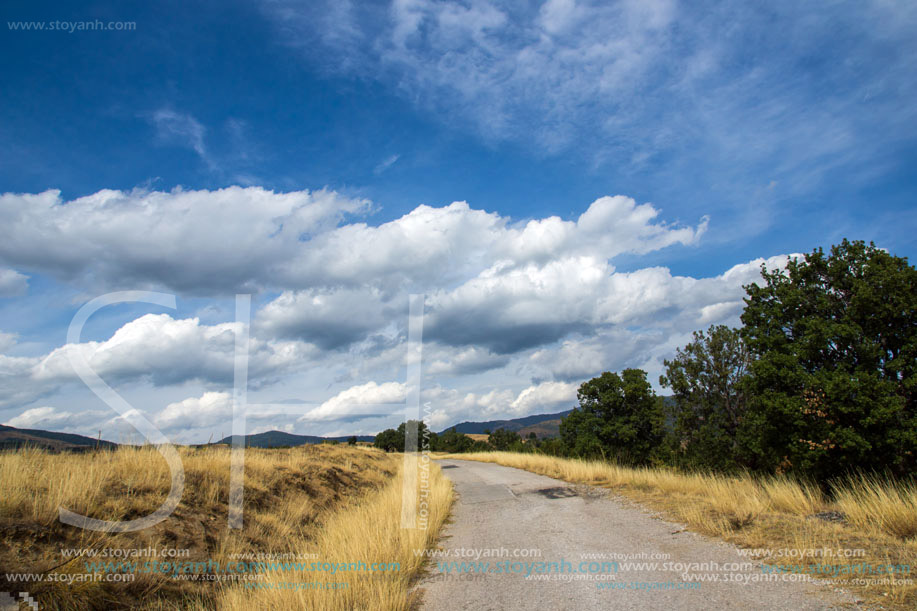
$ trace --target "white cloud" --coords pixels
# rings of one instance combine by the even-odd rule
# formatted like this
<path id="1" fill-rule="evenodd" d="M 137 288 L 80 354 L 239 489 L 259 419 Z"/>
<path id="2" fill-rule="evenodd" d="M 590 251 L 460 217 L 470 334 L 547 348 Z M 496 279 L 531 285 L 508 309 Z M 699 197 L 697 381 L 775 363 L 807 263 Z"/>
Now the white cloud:
<path id="1" fill-rule="evenodd" d="M 74 429 L 86 430 L 90 424 L 99 420 L 106 413 L 95 411 L 87 411 L 74 413 L 47 406 L 44 406 L 25 410 L 17 416 L 10 419 L 4 424 L 8 426 L 24 429 L 58 430 L 65 429 L 72 431 Z"/>
<path id="2" fill-rule="evenodd" d="M 232 187 L 211 191 L 186 191 L 179 189 L 163 192 L 103 190 L 65 203 L 56 189 L 37 194 L 0 194 L 0 221 L 4 228 L 4 238 L 0 243 L 0 261 L 57 276 L 64 281 L 78 283 L 84 291 L 95 286 L 125 288 L 164 287 L 184 293 L 197 294 L 248 292 L 277 281 L 278 267 L 305 247 L 303 238 L 337 224 L 344 214 L 364 212 L 367 201 L 348 199 L 328 191 L 277 193 L 257 187 Z"/>
<path id="3" fill-rule="evenodd" d="M 80 354 L 97 374 L 107 379 L 136 379 L 149 376 L 155 385 L 178 384 L 192 379 L 223 384 L 232 380 L 235 336 L 242 323 L 223 323 L 203 326 L 197 318 L 175 320 L 167 314 L 147 314 L 125 324 L 104 342 L 92 341 L 65 345 L 54 350 L 36 363 L 32 369 L 32 378 L 39 382 L 60 382 L 76 378 L 70 362 L 71 355 Z M 250 339 L 249 362 L 249 375 L 254 380 L 286 373 L 304 364 L 318 354 L 313 346 L 300 342 L 265 340 L 254 337 Z"/>
<path id="4" fill-rule="evenodd" d="M 452 347 L 433 344 L 429 346 L 425 346 L 423 371 L 432 376 L 458 376 L 479 373 L 503 367 L 509 362 L 509 358 L 504 355 L 497 355 L 485 349 L 473 346 L 457 349 Z"/>
<path id="5" fill-rule="evenodd" d="M 377 283 L 386 290 L 406 283 L 427 287 L 443 286 L 479 273 L 500 261 L 502 265 L 519 265 L 578 255 L 595 257 L 604 260 L 626 253 L 643 254 L 675 244 L 690 245 L 696 243 L 707 227 L 704 219 L 696 228 L 672 226 L 654 222 L 659 212 L 650 204 L 637 205 L 632 198 L 616 196 L 599 198 L 575 221 L 564 221 L 556 217 L 529 221 L 518 226 L 510 224 L 510 219 L 470 208 L 466 202 L 455 202 L 440 209 L 422 205 L 403 217 L 376 227 L 359 224 L 347 225 L 315 237 L 289 265 L 289 282 L 295 284 Z"/>
<path id="6" fill-rule="evenodd" d="M 550 409 L 568 399 L 571 386 L 606 369 L 657 363 L 682 335 L 707 324 L 736 321 L 745 284 L 757 278 L 761 260 L 740 264 L 711 279 L 675 276 L 664 266 L 618 272 L 613 263 L 620 255 L 640 255 L 675 245 L 695 245 L 706 230 L 706 220 L 691 228 L 661 221 L 659 209 L 624 196 L 600 197 L 571 221 L 555 217 L 516 220 L 456 202 L 442 207 L 420 206 L 401 217 L 378 225 L 345 221 L 345 214 L 366 212 L 369 203 L 328 192 L 275 193 L 256 188 L 233 187 L 216 191 L 129 192 L 105 191 L 64 203 L 57 192 L 0 195 L 0 217 L 10 239 L 0 242 L 0 262 L 21 269 L 56 275 L 85 290 L 95 285 L 122 288 L 164 287 L 193 294 L 225 294 L 242 289 L 279 291 L 254 313 L 250 357 L 250 383 L 255 390 L 276 382 L 291 397 L 313 396 L 324 384 L 351 386 L 304 416 L 306 422 L 357 421 L 374 404 L 403 402 L 404 383 L 365 381 L 404 379 L 408 293 L 426 294 L 424 386 L 438 387 L 444 377 L 457 388 L 422 391 L 443 404 L 434 411 L 434 423 L 457 417 L 506 417 Z M 11 357 L 0 353 L 0 408 L 22 408 L 77 381 L 67 355 L 81 353 L 100 376 L 114 384 L 151 383 L 154 391 L 169 389 L 159 421 L 178 430 L 193 411 L 200 412 L 208 424 L 227 410 L 222 392 L 232 380 L 236 323 L 203 324 L 200 319 L 148 314 L 128 322 L 106 339 L 61 346 L 41 356 Z M 204 394 L 178 402 L 174 386 L 195 383 Z M 210 303 L 197 310 L 217 319 L 227 315 Z M 787 257 L 768 259 L 768 266 L 783 265 Z"/>
<path id="7" fill-rule="evenodd" d="M 559 382 L 543 382 L 537 385 L 523 389 L 509 407 L 510 411 L 514 418 L 542 412 L 560 411 L 575 406 L 578 384 Z"/>
<path id="8" fill-rule="evenodd" d="M 538 153 L 574 155 L 589 165 L 627 175 L 655 170 L 659 191 L 681 199 L 718 200 L 706 204 L 706 212 L 718 212 L 719 228 L 741 226 L 743 236 L 766 229 L 778 215 L 782 200 L 809 195 L 819 185 L 847 170 L 852 189 L 871 182 L 874 172 L 907 171 L 906 161 L 887 152 L 914 140 L 917 84 L 915 78 L 917 9 L 900 2 L 833 3 L 830 7 L 796 2 L 724 4 L 699 8 L 672 0 L 557 0 L 535 3 L 482 0 L 460 3 L 437 0 L 393 0 L 385 4 L 265 0 L 261 4 L 286 41 L 317 69 L 374 80 L 448 126 L 460 129 L 474 128 L 485 141 L 514 140 Z M 766 185 L 775 180 L 782 185 L 779 198 L 757 196 L 749 185 Z"/>
<path id="9" fill-rule="evenodd" d="M 495 266 L 451 291 L 439 291 L 431 296 L 426 336 L 453 345 L 483 345 L 499 353 L 511 353 L 560 340 L 573 333 L 590 335 L 606 327 L 630 326 L 671 331 L 735 319 L 741 309 L 735 306 L 745 294 L 742 286 L 758 278 L 761 260 L 735 266 L 720 276 L 699 279 L 672 275 L 667 268 L 657 267 L 618 273 L 608 263 L 589 257 L 554 260 L 542 266 L 531 264 L 524 267 Z M 785 265 L 787 256 L 778 256 L 765 261 L 769 269 Z"/>
<path id="10" fill-rule="evenodd" d="M 27 293 L 28 289 L 28 277 L 14 270 L 0 268 L 0 298 L 7 297 L 21 296 Z"/>
<path id="11" fill-rule="evenodd" d="M 164 142 L 173 143 L 192 149 L 209 167 L 214 168 L 214 163 L 207 150 L 204 139 L 206 130 L 203 125 L 190 114 L 177 112 L 171 109 L 163 108 L 152 113 L 151 120 L 157 131 L 157 137 Z"/>
<path id="12" fill-rule="evenodd" d="M 393 154 L 385 159 L 375 166 L 373 172 L 376 176 L 380 175 L 393 166 L 399 159 L 401 155 Z"/>
<path id="13" fill-rule="evenodd" d="M 0 354 L 4 353 L 14 346 L 16 342 L 17 335 L 12 333 L 8 333 L 0 331 Z"/>
<path id="14" fill-rule="evenodd" d="M 126 323 L 107 340 L 64 345 L 41 357 L 10 357 L 0 353 L 0 407 L 23 405 L 57 391 L 66 384 L 79 381 L 69 361 L 72 356 L 81 355 L 95 372 L 108 382 L 135 382 L 150 380 L 156 388 L 194 381 L 212 385 L 231 385 L 233 378 L 235 333 L 240 323 L 223 323 L 202 326 L 197 318 L 175 320 L 167 314 L 148 314 Z M 304 342 L 264 339 L 254 336 L 250 340 L 249 363 L 250 385 L 256 388 L 308 366 L 319 354 L 318 348 Z"/>
<path id="15" fill-rule="evenodd" d="M 285 291 L 258 311 L 255 321 L 256 330 L 268 337 L 299 338 L 327 349 L 338 348 L 362 339 L 370 332 L 385 326 L 395 315 L 402 315 L 406 312 L 407 302 L 394 304 L 385 302 L 379 290 L 370 287 L 355 288 L 340 288 L 323 291 L 315 289 L 303 291 Z"/>
<path id="16" fill-rule="evenodd" d="M 40 424 L 47 425 L 61 422 L 67 420 L 71 414 L 67 412 L 58 412 L 52 407 L 40 407 L 26 410 L 18 416 L 11 419 L 5 423 L 6 425 L 21 428 L 34 428 Z"/>
<path id="17" fill-rule="evenodd" d="M 167 430 L 210 427 L 231 422 L 232 418 L 232 395 L 227 392 L 206 392 L 202 396 L 189 398 L 169 404 L 159 413 L 154 418 L 155 423 L 163 429 Z"/>
<path id="18" fill-rule="evenodd" d="M 457 389 L 438 386 L 426 389 L 422 392 L 421 401 L 430 405 L 431 411 L 425 422 L 435 431 L 464 420 L 478 421 L 516 418 L 537 413 L 548 413 L 562 411 L 574 406 L 578 384 L 559 382 L 543 382 L 515 392 L 511 389 L 493 389 L 485 393 L 463 392 Z"/>
<path id="19" fill-rule="evenodd" d="M 407 389 L 406 384 L 395 382 L 388 382 L 380 384 L 369 382 L 364 384 L 355 386 L 342 391 L 305 414 L 298 420 L 310 422 L 352 419 L 356 416 L 370 414 L 385 414 L 393 411 L 392 407 L 377 407 L 378 404 L 404 403 L 406 397 Z"/>
<path id="20" fill-rule="evenodd" d="M 426 291 L 470 278 L 500 261 L 502 265 L 527 265 L 564 257 L 585 256 L 606 260 L 625 253 L 642 254 L 676 244 L 694 245 L 706 229 L 706 219 L 695 228 L 670 225 L 657 221 L 658 209 L 623 196 L 605 197 L 595 200 L 575 222 L 552 217 L 513 224 L 509 218 L 471 208 L 465 201 L 438 208 L 420 206 L 398 219 L 373 227 L 361 222 L 337 226 L 345 214 L 367 211 L 368 202 L 343 198 L 332 192 L 275 193 L 259 188 L 232 187 L 215 191 L 128 192 L 105 190 L 65 203 L 56 190 L 34 195 L 7 194 L 0 196 L 0 221 L 6 225 L 8 238 L 0 243 L 0 261 L 51 274 L 69 282 L 119 288 L 162 287 L 192 295 L 255 291 L 264 288 L 289 290 L 308 289 L 301 299 L 340 302 L 350 294 L 339 291 L 340 287 L 372 287 L 382 291 L 371 298 L 384 300 L 410 286 Z M 283 325 L 282 305 L 297 299 L 289 294 L 280 297 L 265 315 L 265 324 Z"/>

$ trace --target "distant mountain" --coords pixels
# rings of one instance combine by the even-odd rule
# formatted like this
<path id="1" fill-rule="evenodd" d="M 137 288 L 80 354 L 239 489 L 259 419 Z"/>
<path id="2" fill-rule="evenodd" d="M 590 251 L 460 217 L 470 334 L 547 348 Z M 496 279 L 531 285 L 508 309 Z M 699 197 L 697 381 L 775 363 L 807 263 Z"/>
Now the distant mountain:
<path id="1" fill-rule="evenodd" d="M 530 433 L 534 433 L 540 439 L 559 437 L 559 427 L 561 423 L 561 418 L 546 420 L 535 424 L 526 426 L 516 432 L 523 438 L 528 438 Z"/>
<path id="2" fill-rule="evenodd" d="M 533 415 L 515 419 L 503 420 L 496 420 L 481 422 L 463 422 L 454 426 L 457 432 L 462 433 L 482 434 L 486 431 L 493 431 L 499 429 L 503 429 L 520 433 L 520 435 L 527 436 L 529 432 L 534 432 L 540 437 L 557 436 L 560 420 L 572 412 L 572 409 L 557 413 Z M 449 426 L 444 432 L 454 428 Z"/>
<path id="3" fill-rule="evenodd" d="M 319 444 L 325 441 L 329 441 L 346 442 L 351 436 L 333 437 L 326 437 L 307 435 L 298 435 L 275 430 L 262 433 L 245 436 L 245 443 L 246 447 L 252 447 L 265 448 L 287 446 L 298 446 L 308 444 Z M 375 436 L 357 436 L 357 441 L 374 442 Z M 228 436 L 216 443 L 227 444 L 231 444 L 234 436 Z"/>
<path id="4" fill-rule="evenodd" d="M 116 448 L 117 444 L 104 440 L 99 440 L 81 435 L 32 429 L 20 429 L 3 425 L 0 425 L 0 449 L 7 449 L 25 447 L 38 447 L 58 451 L 79 451 L 92 449 L 98 447 L 108 449 Z"/>

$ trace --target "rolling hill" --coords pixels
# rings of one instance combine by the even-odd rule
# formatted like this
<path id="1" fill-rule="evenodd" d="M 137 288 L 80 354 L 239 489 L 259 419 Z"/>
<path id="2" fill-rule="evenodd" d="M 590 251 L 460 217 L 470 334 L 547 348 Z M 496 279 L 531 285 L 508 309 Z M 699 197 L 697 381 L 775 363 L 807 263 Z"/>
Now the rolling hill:
<path id="1" fill-rule="evenodd" d="M 55 451 L 84 451 L 98 447 L 108 449 L 116 448 L 117 444 L 104 440 L 99 440 L 81 435 L 32 429 L 20 429 L 0 424 L 0 449 L 8 449 L 24 447 L 39 447 Z"/>
<path id="2" fill-rule="evenodd" d="M 534 432 L 540 437 L 550 437 L 557 436 L 560 420 L 573 410 L 567 410 L 559 413 L 533 415 L 515 419 L 486 421 L 480 422 L 468 421 L 453 425 L 457 432 L 462 433 L 482 434 L 486 431 L 493 431 L 499 429 L 503 429 L 516 432 L 525 437 L 530 432 Z M 454 428 L 449 426 L 444 432 Z"/>
<path id="3" fill-rule="evenodd" d="M 252 447 L 265 448 L 285 446 L 296 446 L 308 444 L 318 444 L 328 441 L 346 442 L 350 436 L 334 437 L 324 437 L 318 436 L 293 434 L 275 430 L 262 433 L 254 434 L 245 436 L 245 443 L 246 447 Z M 370 442 L 374 441 L 375 436 L 357 436 L 358 441 Z M 233 436 L 227 436 L 216 443 L 225 444 L 231 444 Z"/>

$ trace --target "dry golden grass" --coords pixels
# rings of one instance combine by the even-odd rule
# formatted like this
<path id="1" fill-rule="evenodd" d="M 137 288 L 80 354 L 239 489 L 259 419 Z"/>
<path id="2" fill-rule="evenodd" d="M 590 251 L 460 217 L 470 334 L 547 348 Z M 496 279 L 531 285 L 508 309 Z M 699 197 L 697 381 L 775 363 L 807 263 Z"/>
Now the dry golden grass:
<path id="1" fill-rule="evenodd" d="M 874 602 L 879 602 L 887 608 L 917 609 L 917 486 L 912 482 L 894 483 L 868 477 L 854 479 L 836 489 L 832 499 L 827 498 L 816 485 L 783 477 L 758 478 L 747 475 L 732 477 L 706 473 L 682 473 L 670 469 L 630 468 L 602 461 L 586 461 L 523 453 L 487 452 L 437 456 L 497 463 L 568 481 L 612 488 L 630 498 L 645 504 L 697 532 L 720 538 L 750 549 L 792 550 L 784 557 L 764 560 L 770 564 L 791 565 L 820 563 L 833 565 L 878 564 L 911 565 L 913 574 L 904 576 L 912 582 L 889 576 L 890 584 L 858 585 L 848 582 L 845 586 Z M 803 556 L 809 550 L 826 549 L 864 550 L 860 556 Z M 811 518 L 813 513 L 837 510 L 846 516 L 848 523 L 837 523 Z"/>
<path id="2" fill-rule="evenodd" d="M 873 477 L 863 476 L 854 481 L 853 485 L 838 492 L 836 502 L 839 509 L 846 514 L 849 520 L 860 527 L 883 531 L 902 538 L 914 538 L 917 533 L 917 488 L 913 485 L 890 485 Z"/>
<path id="3" fill-rule="evenodd" d="M 438 533 L 449 512 L 453 497 L 452 486 L 435 464 L 431 464 L 427 503 L 429 507 L 426 528 L 401 528 L 403 472 L 381 490 L 370 493 L 363 502 L 333 514 L 323 525 L 321 533 L 314 541 L 292 540 L 290 546 L 315 552 L 323 562 L 363 563 L 368 567 L 375 563 L 398 563 L 399 570 L 383 572 L 360 571 L 329 573 L 292 573 L 279 571 L 266 574 L 267 579 L 257 589 L 233 588 L 225 590 L 219 601 L 219 608 L 231 611 L 311 609 L 325 611 L 367 610 L 372 611 L 400 611 L 412 608 L 411 585 L 421 572 L 424 557 L 414 552 L 434 545 Z M 295 579 L 300 582 L 347 583 L 346 589 L 280 589 Z"/>
<path id="4" fill-rule="evenodd" d="M 60 548 L 160 549 L 165 547 L 190 550 L 187 560 L 227 563 L 235 554 L 247 552 L 274 553 L 302 552 L 303 545 L 318 549 L 339 512 L 365 508 L 364 518 L 380 513 L 370 506 L 383 500 L 378 491 L 390 490 L 399 480 L 400 458 L 370 448 L 320 445 L 286 449 L 246 449 L 245 458 L 244 529 L 231 531 L 227 525 L 230 454 L 226 447 L 180 449 L 185 472 L 185 491 L 181 502 L 171 517 L 158 525 L 135 533 L 98 533 L 61 524 L 58 520 L 58 507 L 104 520 L 126 520 L 149 514 L 165 500 L 170 481 L 166 463 L 155 449 L 123 447 L 116 451 L 81 454 L 55 454 L 33 449 L 0 453 L 0 543 L 0 590 L 23 589 L 23 583 L 7 584 L 2 573 L 86 573 L 82 558 L 64 563 Z M 45 608 L 67 609 L 144 607 L 149 608 L 214 608 L 232 587 L 210 582 L 179 581 L 167 576 L 140 572 L 131 583 L 88 582 L 71 584 L 30 582 L 27 588 Z M 376 524 L 363 544 L 375 546 Z M 430 521 L 430 533 L 438 529 L 438 522 Z M 371 531 L 367 522 L 360 527 L 364 533 Z M 442 501 L 442 483 L 437 479 L 440 495 Z M 397 557 L 395 548 L 386 557 Z M 301 573 L 289 580 L 302 580 Z"/>

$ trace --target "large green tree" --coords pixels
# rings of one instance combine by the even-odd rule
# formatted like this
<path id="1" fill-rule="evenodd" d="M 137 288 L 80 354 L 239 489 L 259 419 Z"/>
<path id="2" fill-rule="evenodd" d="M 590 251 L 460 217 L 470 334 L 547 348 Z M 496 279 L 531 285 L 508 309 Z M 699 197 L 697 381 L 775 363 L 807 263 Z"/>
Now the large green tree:
<path id="1" fill-rule="evenodd" d="M 442 433 L 438 438 L 436 443 L 432 449 L 438 451 L 453 453 L 469 452 L 475 441 L 464 434 L 456 432 L 455 426 L 452 428 Z"/>
<path id="2" fill-rule="evenodd" d="M 488 437 L 488 443 L 495 449 L 501 451 L 520 450 L 522 445 L 520 436 L 516 432 L 500 428 L 490 433 Z"/>
<path id="3" fill-rule="evenodd" d="M 739 330 L 720 325 L 710 327 L 707 332 L 699 331 L 695 332 L 691 343 L 676 352 L 675 359 L 663 361 L 667 373 L 659 378 L 661 386 L 671 388 L 673 393 L 668 409 L 672 417 L 675 439 L 675 458 L 682 466 L 731 470 L 741 466 L 750 466 L 741 445 L 747 425 L 746 419 L 748 402 L 745 381 L 751 361 L 749 352 L 743 341 Z"/>
<path id="4" fill-rule="evenodd" d="M 742 316 L 745 342 L 756 357 L 751 366 L 748 391 L 755 397 L 749 419 L 758 433 L 750 448 L 762 466 L 805 473 L 824 479 L 855 469 L 888 470 L 904 475 L 917 469 L 917 420 L 917 270 L 903 258 L 893 256 L 873 245 L 845 240 L 826 254 L 820 249 L 788 263 L 786 270 L 762 270 L 763 283 L 746 286 L 746 308 Z"/>
<path id="5" fill-rule="evenodd" d="M 374 442 L 374 446 L 389 452 L 405 452 L 406 428 L 406 423 L 402 422 L 397 429 L 387 429 L 379 433 L 376 437 Z M 438 444 L 434 433 L 430 432 L 423 421 L 412 420 L 407 422 L 417 433 L 416 450 L 420 450 L 429 449 L 428 445 L 433 446 Z M 429 444 L 425 444 L 424 439 L 425 435 Z"/>
<path id="6" fill-rule="evenodd" d="M 561 421 L 560 432 L 562 439 L 573 455 L 585 457 L 601 456 L 615 459 L 628 464 L 648 464 L 658 453 L 664 436 L 662 407 L 646 377 L 646 372 L 638 369 L 626 369 L 619 374 L 607 372 L 582 384 L 578 391 L 579 407 Z"/>

